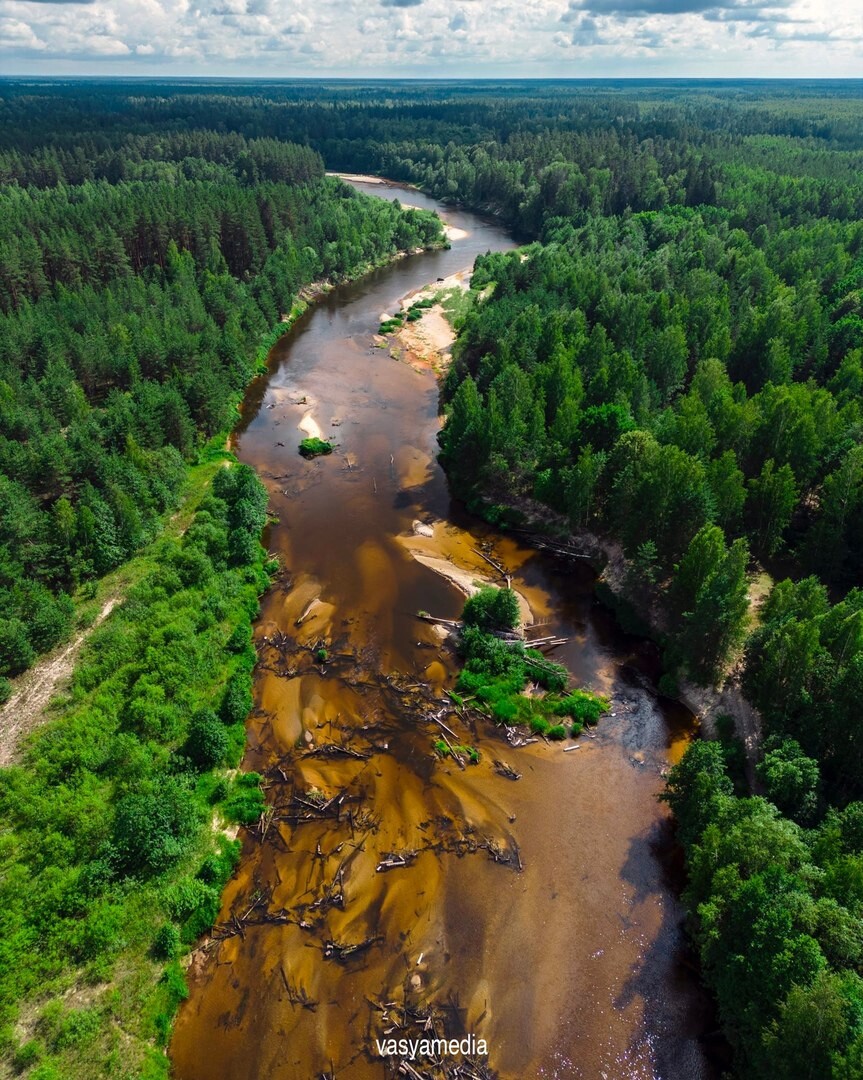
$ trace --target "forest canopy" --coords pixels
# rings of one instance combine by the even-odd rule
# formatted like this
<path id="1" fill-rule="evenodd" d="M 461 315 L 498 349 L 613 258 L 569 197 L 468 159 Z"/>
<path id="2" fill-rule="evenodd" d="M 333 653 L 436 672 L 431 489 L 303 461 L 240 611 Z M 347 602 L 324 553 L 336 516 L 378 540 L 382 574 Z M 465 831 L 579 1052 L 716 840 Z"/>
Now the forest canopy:
<path id="1" fill-rule="evenodd" d="M 441 242 L 440 222 L 432 215 L 363 196 L 324 174 L 320 156 L 306 146 L 213 131 L 170 131 L 144 140 L 117 132 L 104 168 L 87 134 L 88 119 L 77 117 L 75 150 L 63 151 L 66 140 L 46 110 L 49 98 L 27 99 L 28 133 L 14 140 L 8 127 L 0 193 L 0 677 L 16 675 L 68 634 L 73 620 L 72 592 L 120 564 L 157 533 L 162 516 L 175 505 L 188 462 L 211 436 L 231 428 L 240 394 L 260 367 L 268 343 L 306 284 L 319 280 L 339 281 L 402 251 Z M 42 123 L 50 146 L 21 155 Z M 2 112 L 15 111 L 14 98 L 2 100 Z"/>
<path id="2" fill-rule="evenodd" d="M 0 676 L 17 674 L 71 630 L 75 596 L 154 540 L 209 438 L 230 428 L 236 404 L 304 283 L 344 279 L 405 249 L 441 242 L 436 218 L 359 196 L 324 170 L 378 172 L 504 221 L 526 247 L 479 258 L 443 396 L 441 456 L 455 494 L 497 522 L 516 522 L 538 506 L 565 531 L 590 532 L 622 547 L 630 589 L 662 608 L 666 691 L 685 678 L 710 686 L 738 663 L 746 696 L 761 711 L 765 737 L 750 789 L 733 736 L 695 744 L 670 775 L 668 794 L 687 859 L 689 924 L 741 1077 L 863 1077 L 863 916 L 859 683 L 863 665 L 863 102 L 853 82 L 505 83 L 98 82 L 0 83 Z M 243 821 L 261 810 L 256 777 L 226 787 L 217 771 L 235 756 L 249 702 L 249 624 L 264 577 L 257 538 L 263 507 L 251 479 L 240 472 L 202 501 L 186 539 L 156 542 L 155 565 L 116 629 L 100 632 L 74 684 L 66 718 L 39 734 L 24 765 L 1 775 L 5 835 L 1 1010 L 9 1056 L 23 1072 L 47 1054 L 85 1061 L 91 1028 L 135 1030 L 144 1047 L 164 1038 L 185 985 L 174 958 L 207 925 L 235 853 L 226 845 L 202 859 L 193 838 L 212 805 Z M 109 975 L 129 924 L 130 946 L 168 965 L 140 1017 L 107 1000 L 98 1016 L 46 1009 L 36 1041 L 19 1047 L 11 1030 L 17 1001 L 82 971 L 95 983 Z M 467 674 L 507 711 L 485 669 L 502 661 L 482 638 L 483 602 L 465 644 Z M 165 638 L 202 649 L 194 683 L 182 686 Z M 125 637 L 142 647 L 159 640 L 154 674 L 143 672 Z M 749 602 L 755 570 L 769 582 L 759 611 Z M 128 922 L 138 895 L 149 905 L 141 924 Z M 157 1076 L 165 1058 L 154 1051 L 147 1064 Z M 24 903 L 35 881 L 40 903 Z"/>

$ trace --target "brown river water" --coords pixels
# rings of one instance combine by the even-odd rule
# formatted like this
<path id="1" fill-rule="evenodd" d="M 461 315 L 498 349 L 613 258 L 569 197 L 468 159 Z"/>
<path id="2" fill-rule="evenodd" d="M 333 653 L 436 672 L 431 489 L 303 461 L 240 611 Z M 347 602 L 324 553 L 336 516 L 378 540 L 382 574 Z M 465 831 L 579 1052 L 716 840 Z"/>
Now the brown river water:
<path id="1" fill-rule="evenodd" d="M 427 1062 L 409 1061 L 413 1074 L 378 1054 L 375 1039 L 474 1036 L 489 1045 L 484 1064 L 503 1080 L 658 1078 L 697 1080 L 716 1076 L 703 1047 L 713 1019 L 686 949 L 675 885 L 679 873 L 666 810 L 656 800 L 667 764 L 677 760 L 694 732 L 693 717 L 654 692 L 655 658 L 649 646 L 625 635 L 593 596 L 593 573 L 586 565 L 566 566 L 471 518 L 451 499 L 437 460 L 438 391 L 434 378 L 371 347 L 380 316 L 411 291 L 470 265 L 478 253 L 515 246 L 500 226 L 439 205 L 414 190 L 358 184 L 368 193 L 434 209 L 467 234 L 446 251 L 411 256 L 336 290 L 309 311 L 272 352 L 270 376 L 251 387 L 235 439 L 237 452 L 266 482 L 279 523 L 269 528 L 265 543 L 281 557 L 286 573 L 264 598 L 255 636 L 260 656 L 244 768 L 262 773 L 271 814 L 261 828 L 243 831 L 242 863 L 227 887 L 213 941 L 195 953 L 190 971 L 191 993 L 177 1020 L 170 1051 L 177 1080 L 368 1080 L 398 1076 L 443 1077 Z M 570 639 L 549 655 L 568 666 L 577 683 L 609 694 L 613 710 L 574 753 L 544 741 L 513 749 L 493 723 L 456 716 L 443 695 L 454 679 L 455 659 L 436 627 L 415 617 L 419 610 L 456 619 L 465 597 L 436 569 L 486 580 L 495 573 L 476 551 L 480 546 L 507 569 L 543 631 Z M 432 715 L 481 752 L 480 764 L 461 769 L 433 752 L 441 733 Z M 338 441 L 336 453 L 307 463 L 297 454 L 298 441 L 315 426 Z M 391 854 L 407 855 L 408 866 L 377 870 Z M 494 770 L 498 759 L 522 775 L 516 782 Z"/>

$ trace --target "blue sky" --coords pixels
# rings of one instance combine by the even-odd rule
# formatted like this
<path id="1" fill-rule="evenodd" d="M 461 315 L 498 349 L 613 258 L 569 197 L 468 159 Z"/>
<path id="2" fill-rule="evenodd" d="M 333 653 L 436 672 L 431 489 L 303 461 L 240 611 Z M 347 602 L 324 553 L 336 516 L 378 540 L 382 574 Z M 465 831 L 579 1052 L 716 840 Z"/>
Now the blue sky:
<path id="1" fill-rule="evenodd" d="M 673 0 L 341 0 L 315 0 L 314 4 L 275 0 L 0 0 L 0 72 L 5 74 L 204 75 L 292 77 L 307 76 L 525 77 L 654 76 L 700 77 L 863 77 L 863 0 Z"/>

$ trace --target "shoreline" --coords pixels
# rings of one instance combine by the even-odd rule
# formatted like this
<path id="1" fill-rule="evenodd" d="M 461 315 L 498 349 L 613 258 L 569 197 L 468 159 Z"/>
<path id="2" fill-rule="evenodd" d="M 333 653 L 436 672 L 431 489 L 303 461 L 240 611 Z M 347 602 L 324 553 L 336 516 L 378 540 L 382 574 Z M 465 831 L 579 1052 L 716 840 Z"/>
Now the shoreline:
<path id="1" fill-rule="evenodd" d="M 67 639 L 36 659 L 33 665 L 10 680 L 12 691 L 8 699 L 0 705 L 0 722 L 5 722 L 0 738 L 0 766 L 7 766 L 17 762 L 23 738 L 46 721 L 49 702 L 70 680 L 81 649 L 92 632 L 106 620 L 115 606 L 123 600 L 123 590 L 99 591 L 104 607 L 94 613 L 92 623 L 73 632 Z M 257 380 L 269 374 L 268 364 L 272 350 L 293 328 L 296 323 L 306 312 L 340 285 L 353 283 L 367 274 L 415 253 L 409 250 L 400 250 L 394 255 L 381 261 L 368 263 L 338 281 L 316 280 L 300 287 L 288 311 L 280 314 L 279 320 L 262 338 L 257 348 L 258 371 L 237 397 L 236 408 L 240 410 L 250 388 Z M 297 426 L 302 437 L 324 437 L 313 415 L 314 402 L 310 404 Z M 234 453 L 236 422 L 224 433 L 213 438 L 229 455 Z M 105 582 L 122 575 L 125 568 L 136 560 L 149 545 L 145 545 L 122 564 L 99 580 Z M 163 536 L 179 511 L 165 515 L 159 535 Z"/>
<path id="2" fill-rule="evenodd" d="M 521 500 L 512 507 L 525 513 L 527 527 L 553 542 L 562 528 L 564 537 L 559 543 L 587 548 L 589 563 L 597 575 L 594 588 L 598 600 L 613 613 L 618 624 L 625 630 L 633 617 L 642 625 L 630 631 L 660 646 L 664 628 L 665 611 L 654 604 L 639 605 L 627 591 L 625 557 L 618 542 L 587 529 L 573 531 L 565 521 L 548 508 L 531 500 Z M 733 719 L 736 733 L 744 746 L 747 776 L 753 785 L 763 737 L 763 725 L 760 713 L 744 696 L 740 683 L 740 662 L 738 658 L 726 668 L 720 685 L 703 687 L 687 679 L 681 679 L 674 699 L 690 711 L 697 720 L 702 737 L 716 738 L 716 720 L 725 713 Z M 376 337 L 376 341 L 395 341 L 404 348 L 404 356 L 396 357 L 419 371 L 431 370 L 440 380 L 449 369 L 452 347 L 458 335 L 444 316 L 442 304 L 438 302 L 413 323 L 406 323 L 390 335 Z M 458 287 L 468 290 L 472 267 L 444 280 L 406 294 L 399 302 L 404 312 L 417 300 L 434 297 L 447 288 Z M 425 322 L 435 313 L 445 328 Z M 403 545 L 410 550 L 410 541 Z"/>
<path id="3" fill-rule="evenodd" d="M 320 560 L 315 547 L 345 521 L 343 505 L 350 498 L 358 509 L 386 523 L 390 519 L 372 509 L 382 504 L 370 499 L 368 478 L 339 477 L 349 485 L 330 502 L 315 500 L 300 530 L 288 523 L 275 529 L 268 539 L 297 576 L 293 582 L 286 580 L 284 591 L 274 591 L 261 602 L 262 632 L 272 636 L 271 627 L 289 627 L 286 637 L 294 640 L 297 617 L 305 625 L 295 650 L 280 657 L 276 643 L 256 674 L 256 701 L 260 707 L 247 722 L 246 754 L 242 767 L 247 769 L 279 761 L 282 784 L 274 776 L 267 786 L 266 804 L 274 809 L 274 827 L 266 837 L 271 817 L 261 818 L 260 842 L 247 845 L 235 881 L 222 897 L 224 926 L 230 914 L 245 919 L 259 890 L 266 898 L 251 960 L 238 934 L 216 946 L 221 954 L 194 968 L 191 996 L 180 1015 L 169 1050 L 177 1076 L 202 1076 L 199 1051 L 201 1033 L 207 1033 L 220 1060 L 236 1062 L 235 1075 L 244 1075 L 250 1040 L 259 1040 L 278 1027 L 287 1013 L 275 968 L 275 994 L 261 975 L 258 957 L 290 958 L 290 973 L 281 971 L 286 994 L 293 995 L 296 984 L 308 989 L 309 999 L 326 1001 L 346 1015 L 359 991 L 372 988 L 372 1001 L 398 999 L 403 982 L 401 964 L 394 964 L 395 952 L 371 950 L 349 988 L 334 966 L 319 963 L 304 926 L 283 924 L 281 918 L 270 920 L 270 913 L 307 908 L 311 896 L 301 891 L 309 869 L 326 878 L 341 871 L 335 862 L 321 865 L 309 845 L 291 843 L 288 862 L 281 853 L 284 837 L 276 834 L 282 815 L 289 812 L 295 792 L 317 789 L 331 796 L 340 788 L 346 792 L 362 771 L 362 797 L 387 811 L 377 818 L 375 846 L 352 859 L 349 870 L 350 911 L 321 912 L 310 930 L 316 939 L 326 930 L 332 943 L 353 942 L 363 933 L 376 934 L 395 945 L 418 924 L 415 869 L 383 876 L 377 872 L 378 860 L 384 852 L 422 849 L 422 901 L 430 912 L 427 933 L 424 928 L 410 941 L 409 970 L 416 971 L 417 987 L 432 1000 L 447 986 L 455 986 L 472 1017 L 486 1017 L 490 990 L 503 989 L 490 1022 L 503 1032 L 520 1022 L 526 1005 L 505 992 L 512 976 L 508 958 L 497 949 L 499 965 L 486 965 L 482 980 L 475 979 L 473 960 L 474 942 L 454 937 L 466 920 L 460 911 L 451 911 L 452 898 L 467 895 L 474 888 L 479 899 L 475 917 L 486 930 L 490 942 L 510 933 L 512 924 L 525 927 L 524 947 L 543 973 L 543 985 L 563 987 L 571 966 L 567 957 L 573 933 L 569 919 L 560 924 L 550 946 L 547 934 L 538 939 L 529 930 L 538 910 L 548 901 L 549 874 L 556 878 L 560 846 L 573 853 L 571 863 L 576 881 L 587 880 L 579 871 L 584 830 L 576 815 L 568 815 L 560 840 L 548 841 L 546 821 L 552 819 L 574 783 L 587 792 L 613 787 L 627 785 L 627 817 L 616 806 L 612 831 L 619 842 L 613 849 L 604 836 L 595 851 L 586 855 L 592 873 L 612 883 L 607 898 L 594 899 L 594 889 L 586 885 L 584 895 L 604 909 L 612 904 L 626 915 L 626 899 L 618 901 L 617 875 L 632 865 L 633 842 L 639 844 L 651 883 L 655 875 L 658 898 L 638 914 L 651 940 L 666 942 L 675 932 L 664 916 L 662 904 L 675 898 L 656 869 L 651 849 L 641 843 L 645 822 L 665 821 L 666 812 L 656 804 L 655 793 L 660 781 L 652 762 L 633 762 L 623 744 L 617 754 L 594 754 L 601 744 L 585 740 L 579 754 L 543 754 L 540 746 L 523 752 L 526 767 L 521 786 L 495 779 L 494 758 L 503 734 L 493 729 L 474 737 L 469 724 L 453 719 L 460 740 L 479 743 L 481 736 L 483 758 L 478 768 L 456 772 L 454 763 L 435 764 L 435 783 L 429 785 L 427 758 L 437 762 L 433 747 L 439 731 L 420 728 L 416 721 L 417 708 L 411 696 L 391 702 L 393 689 L 415 695 L 420 684 L 437 695 L 446 684 L 449 665 L 427 647 L 436 648 L 444 627 L 417 630 L 410 620 L 406 639 L 403 625 L 391 622 L 388 613 L 397 595 L 412 595 L 415 582 L 423 583 L 415 598 L 435 610 L 447 599 L 446 615 L 459 604 L 459 597 L 490 577 L 488 561 L 476 550 L 476 539 L 468 526 L 416 519 L 410 527 L 398 504 L 385 545 L 374 532 L 362 551 L 353 552 L 349 526 L 339 529 L 347 559 L 356 558 L 357 574 L 333 581 L 330 588 L 333 611 L 344 617 L 357 612 L 356 619 L 340 621 L 316 609 L 306 618 L 311 591 L 330 578 L 330 555 Z M 364 305 L 360 332 L 352 335 L 360 346 L 380 305 L 399 311 L 409 310 L 419 296 L 435 298 L 420 318 L 379 341 L 391 348 L 395 359 L 397 350 L 408 356 L 408 342 L 413 332 L 424 335 L 423 352 L 429 359 L 418 386 L 406 371 L 385 375 L 382 381 L 399 383 L 391 403 L 402 407 L 416 395 L 434 397 L 427 369 L 446 361 L 439 344 L 432 339 L 429 311 L 439 305 L 442 322 L 444 309 L 457 326 L 467 301 L 461 294 L 444 290 L 466 287 L 469 269 L 410 291 L 397 302 L 389 285 L 376 292 L 373 306 Z M 457 824 L 456 841 L 461 844 L 461 826 L 493 838 L 493 860 L 438 863 L 425 854 L 425 829 L 436 813 Z M 291 1001 L 292 1038 L 304 1060 L 317 1066 L 317 1047 L 343 1061 L 357 1053 L 353 1022 L 327 1030 L 320 1019 L 310 1018 Z M 620 939 L 616 924 L 590 919 L 585 915 L 599 955 L 610 949 L 608 987 L 615 985 L 616 972 L 629 973 L 642 954 L 640 943 Z M 536 861 L 508 911 L 501 912 L 493 900 L 500 869 L 491 864 L 523 843 L 525 852 Z M 410 674 L 379 684 L 376 675 L 382 665 L 375 650 L 368 651 L 367 624 L 379 638 L 381 650 L 393 649 L 392 655 L 401 658 L 403 637 L 407 645 L 403 656 L 412 659 L 407 671 L 413 672 L 415 659 L 417 683 L 409 683 Z M 539 625 L 556 604 L 557 594 L 529 581 L 516 584 L 534 610 L 521 616 Z M 354 749 L 354 755 L 374 757 L 374 764 L 325 762 L 315 756 L 334 741 Z M 228 1008 L 233 1013 L 238 991 L 251 1003 L 244 1032 L 232 1034 L 221 1020 Z M 630 1032 L 641 1033 L 651 1024 L 636 1002 L 622 1019 L 621 1054 Z M 467 956 L 464 974 L 439 964 L 439 943 L 445 933 L 453 943 L 455 954 Z M 512 563 L 501 554 L 502 563 L 515 573 L 530 556 L 523 547 L 501 536 L 501 550 L 516 556 Z M 657 747 L 666 747 L 665 721 L 645 698 L 645 722 L 656 729 Z M 405 421 L 391 422 L 386 431 L 413 446 L 416 424 L 410 414 Z M 533 1054 L 539 1060 L 556 1060 L 556 1035 L 551 1028 Z M 346 822 L 327 825 L 328 851 L 335 855 L 339 840 L 348 840 Z M 600 1015 L 591 1029 L 589 1046 L 607 1047 L 605 1025 Z M 402 752 L 387 758 L 391 730 L 408 741 L 410 756 Z M 318 420 L 344 399 L 319 392 Z M 590 666 L 584 677 L 605 684 L 611 668 Z M 424 406 L 418 415 L 433 437 L 434 409 Z M 382 401 L 372 400 L 365 407 L 369 423 L 376 423 Z M 322 661 L 315 652 L 322 644 L 331 649 L 325 679 Z M 435 450 L 422 444 L 422 475 Z M 269 460 L 264 438 L 260 458 L 252 454 L 256 469 Z M 403 478 L 402 462 L 393 477 L 399 490 L 410 486 Z M 511 1069 L 502 1061 L 507 1076 L 526 1074 L 520 1062 Z M 421 707 L 429 715 L 440 706 L 436 696 Z M 318 361 L 320 372 L 331 381 L 333 370 Z M 457 265 L 463 260 L 458 252 L 441 265 Z M 388 556 L 393 540 L 405 554 Z M 418 499 L 415 512 L 425 515 L 427 503 Z M 381 744 L 375 730 L 379 723 L 388 741 Z M 444 477 L 435 469 L 435 484 L 445 489 Z M 535 816 L 535 798 L 541 801 L 544 813 Z M 345 363 L 339 369 L 341 379 L 353 369 Z M 428 280 L 424 269 L 408 280 Z M 446 324 L 447 347 L 456 335 Z M 401 587 L 402 563 L 406 563 L 405 591 Z M 333 306 L 347 299 L 343 294 L 334 294 Z M 384 357 L 368 362 L 385 368 Z M 621 661 L 628 653 L 628 645 L 622 641 Z M 345 565 L 342 551 L 338 551 L 338 567 Z M 308 557 L 300 553 L 300 543 L 307 545 Z M 518 819 L 518 842 L 511 826 Z M 274 893 L 266 892 L 268 881 L 273 881 Z M 274 370 L 278 357 L 273 355 L 270 370 Z M 571 781 L 571 771 L 583 774 Z M 341 328 L 333 332 L 341 342 Z M 300 742 L 313 743 L 305 750 Z M 304 663 L 295 662 L 294 651 Z M 323 347 L 315 351 L 325 358 Z M 362 927 L 368 911 L 368 927 Z M 370 681 L 363 673 L 374 673 Z"/>
<path id="4" fill-rule="evenodd" d="M 394 181 L 387 178 L 372 176 L 368 174 L 356 174 L 344 172 L 326 172 L 325 176 L 337 178 L 345 182 L 380 187 L 396 187 L 422 191 L 417 185 L 404 181 Z M 451 242 L 466 238 L 469 234 L 466 230 L 450 224 L 438 213 L 440 219 L 442 223 L 445 237 Z M 422 210 L 422 208 L 399 200 L 401 207 L 406 210 Z"/>
<path id="5" fill-rule="evenodd" d="M 388 179 L 367 174 L 356 174 L 344 172 L 329 171 L 325 171 L 325 176 L 330 177 L 334 177 L 349 182 L 360 183 L 381 186 L 393 186 L 416 187 L 407 183 L 397 182 Z"/>
<path id="6" fill-rule="evenodd" d="M 432 306 L 424 310 L 421 318 L 414 322 L 406 321 L 401 327 L 389 334 L 375 334 L 375 342 L 378 347 L 394 343 L 403 351 L 400 356 L 395 357 L 419 371 L 432 371 L 439 380 L 445 375 L 451 363 L 451 351 L 457 335 L 447 316 L 440 295 L 455 290 L 469 291 L 473 267 L 468 266 L 442 279 L 406 293 L 398 301 L 401 312 L 407 312 L 414 303 L 425 300 L 436 300 Z M 382 319 L 389 316 L 384 311 Z"/>

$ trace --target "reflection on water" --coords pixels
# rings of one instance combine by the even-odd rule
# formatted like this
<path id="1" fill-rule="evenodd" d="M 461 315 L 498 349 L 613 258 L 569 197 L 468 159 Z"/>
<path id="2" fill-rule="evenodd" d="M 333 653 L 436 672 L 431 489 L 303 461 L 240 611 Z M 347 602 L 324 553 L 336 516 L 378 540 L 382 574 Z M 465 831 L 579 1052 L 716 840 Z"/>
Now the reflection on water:
<path id="1" fill-rule="evenodd" d="M 256 634 L 260 657 L 244 767 L 264 774 L 270 813 L 245 839 L 241 869 L 225 890 L 216 936 L 193 960 L 190 999 L 180 1012 L 171 1049 L 177 1078 L 360 1079 L 397 1075 L 376 1053 L 374 1039 L 433 1031 L 487 1039 L 490 1065 L 502 1078 L 686 1078 L 712 1076 L 700 1047 L 707 1006 L 683 957 L 682 914 L 668 876 L 671 846 L 666 813 L 656 800 L 664 770 L 691 737 L 691 716 L 656 698 L 650 649 L 623 635 L 593 598 L 591 575 L 584 567 L 569 570 L 470 519 L 450 501 L 436 458 L 437 390 L 433 380 L 370 346 L 379 316 L 408 291 L 472 263 L 477 253 L 513 246 L 504 231 L 467 213 L 446 212 L 452 223 L 470 234 L 447 251 L 411 257 L 333 293 L 307 315 L 275 350 L 271 375 L 250 390 L 237 440 L 238 454 L 263 476 L 279 521 L 266 540 L 282 557 L 287 573 L 265 598 Z M 464 597 L 435 567 L 478 580 L 491 572 L 475 549 L 489 541 L 537 620 L 570 640 L 555 653 L 581 682 L 613 696 L 613 713 L 575 753 L 542 742 L 514 750 L 490 724 L 453 715 L 442 698 L 454 661 L 437 628 L 414 617 L 420 609 L 448 619 L 457 616 Z M 481 752 L 481 764 L 463 769 L 432 754 L 441 731 L 433 715 Z M 339 442 L 332 456 L 306 463 L 296 449 L 310 421 Z M 417 191 L 373 188 L 371 192 L 436 207 Z M 493 769 L 502 758 L 522 776 L 516 783 Z"/>

